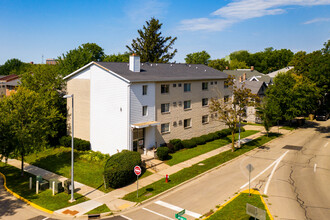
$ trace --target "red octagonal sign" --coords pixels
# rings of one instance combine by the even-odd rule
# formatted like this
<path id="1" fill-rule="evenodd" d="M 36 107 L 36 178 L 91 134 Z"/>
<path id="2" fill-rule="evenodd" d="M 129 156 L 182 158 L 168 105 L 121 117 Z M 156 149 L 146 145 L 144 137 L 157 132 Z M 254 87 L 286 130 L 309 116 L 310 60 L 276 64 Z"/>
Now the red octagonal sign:
<path id="1" fill-rule="evenodd" d="M 141 175 L 141 167 L 139 166 L 135 166 L 134 168 L 134 172 L 137 176 Z"/>

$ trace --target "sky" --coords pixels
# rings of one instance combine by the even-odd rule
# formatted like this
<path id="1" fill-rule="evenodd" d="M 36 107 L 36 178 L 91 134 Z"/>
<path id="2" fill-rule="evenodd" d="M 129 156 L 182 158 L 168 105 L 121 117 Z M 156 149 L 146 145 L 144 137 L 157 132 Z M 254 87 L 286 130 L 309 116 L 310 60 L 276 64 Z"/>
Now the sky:
<path id="1" fill-rule="evenodd" d="M 289 49 L 294 52 L 303 51 L 310 52 L 321 49 L 326 41 L 330 39 L 330 0 L 225 0 L 221 1 L 209 0 L 88 0 L 58 0 L 54 1 L 46 0 L 0 0 L 0 65 L 12 58 L 17 58 L 24 62 L 45 63 L 46 59 L 60 56 L 84 43 L 95 43 L 102 47 L 106 54 L 123 53 L 127 50 L 126 45 L 130 45 L 133 39 L 138 37 L 137 30 L 142 28 L 146 21 L 153 17 L 159 20 L 163 24 L 161 30 L 163 36 L 177 37 L 174 46 L 178 51 L 172 61 L 183 62 L 187 54 L 204 50 L 210 54 L 212 59 L 222 58 L 237 50 L 247 50 L 251 53 L 262 51 L 269 46 L 275 49 Z"/>

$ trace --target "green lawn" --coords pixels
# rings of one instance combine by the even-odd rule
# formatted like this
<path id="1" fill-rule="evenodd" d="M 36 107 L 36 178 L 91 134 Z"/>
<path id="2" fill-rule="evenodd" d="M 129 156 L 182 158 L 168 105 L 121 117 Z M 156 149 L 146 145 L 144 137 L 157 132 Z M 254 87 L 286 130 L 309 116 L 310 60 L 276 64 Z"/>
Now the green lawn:
<path id="1" fill-rule="evenodd" d="M 84 214 L 98 214 L 112 211 L 104 204 Z"/>
<path id="2" fill-rule="evenodd" d="M 183 149 L 172 154 L 170 154 L 171 159 L 165 162 L 169 165 L 172 166 L 200 155 L 208 152 L 226 145 L 230 143 L 231 143 L 231 135 L 230 135 L 225 138 L 220 139 L 210 142 L 207 143 L 203 145 L 198 145 L 197 147 L 189 149 Z M 259 132 L 260 131 L 249 130 L 241 133 L 241 138 L 244 138 Z M 236 141 L 238 138 L 238 134 L 236 134 L 235 137 Z"/>
<path id="3" fill-rule="evenodd" d="M 14 192 L 26 199 L 42 207 L 52 211 L 56 210 L 76 204 L 83 202 L 88 200 L 88 199 L 79 194 L 75 193 L 74 198 L 75 196 L 76 202 L 72 203 L 67 202 L 70 200 L 71 196 L 63 192 L 56 195 L 52 197 L 52 191 L 48 189 L 49 190 L 41 191 L 37 196 L 35 188 L 35 176 L 25 172 L 22 178 L 20 170 L 15 167 L 8 165 L 4 163 L 0 162 L 0 172 L 4 174 L 6 177 L 7 182 L 6 183 L 7 187 Z M 31 191 L 29 188 L 29 176 L 33 177 L 33 186 Z"/>
<path id="4" fill-rule="evenodd" d="M 264 205 L 261 200 L 260 196 L 252 193 L 250 197 L 248 193 L 242 193 L 232 201 L 224 207 L 209 217 L 208 220 L 219 220 L 217 219 L 225 220 L 229 220 L 233 219 L 238 220 L 244 220 L 255 219 L 246 214 L 246 203 L 248 203 L 261 209 L 266 210 L 266 209 Z M 270 220 L 270 218 L 266 212 L 266 219 Z"/>
<path id="5" fill-rule="evenodd" d="M 53 148 L 44 150 L 44 151 L 29 155 L 25 157 L 25 162 L 58 174 L 66 177 L 70 179 L 71 161 L 71 148 L 66 148 L 62 147 L 60 148 Z M 94 162 L 81 159 L 78 156 L 84 152 L 75 152 L 74 171 L 74 175 L 75 181 L 79 182 L 97 189 L 104 192 L 109 192 L 113 190 L 112 188 L 105 189 L 104 184 L 103 176 L 104 166 L 105 161 Z M 153 174 L 146 170 L 140 178 L 143 178 L 148 175 Z"/>
<path id="6" fill-rule="evenodd" d="M 165 183 L 164 178 L 147 186 L 139 189 L 139 198 L 136 198 L 136 191 L 131 193 L 127 194 L 123 199 L 135 202 L 140 202 L 152 197 L 173 187 L 202 173 L 213 168 L 249 151 L 257 147 L 259 147 L 273 139 L 278 137 L 281 134 L 274 133 L 270 133 L 268 137 L 266 136 L 262 136 L 252 141 L 245 144 L 239 149 L 233 152 L 230 150 L 217 155 L 202 161 L 204 165 L 200 166 L 201 165 L 196 164 L 190 167 L 184 169 L 176 173 L 171 175 L 169 183 Z"/>

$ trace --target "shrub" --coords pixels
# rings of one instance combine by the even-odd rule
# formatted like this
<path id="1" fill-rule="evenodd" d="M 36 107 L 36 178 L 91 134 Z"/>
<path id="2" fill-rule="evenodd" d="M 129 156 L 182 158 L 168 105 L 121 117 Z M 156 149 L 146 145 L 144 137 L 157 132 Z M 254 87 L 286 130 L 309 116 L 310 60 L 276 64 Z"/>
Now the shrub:
<path id="1" fill-rule="evenodd" d="M 134 172 L 134 167 L 137 165 L 141 165 L 141 157 L 140 153 L 132 151 L 124 150 L 122 152 L 112 155 L 107 161 L 104 168 L 104 175 L 105 181 L 107 185 L 113 188 L 118 188 L 126 185 L 132 182 L 136 179 L 136 176 Z"/>
<path id="2" fill-rule="evenodd" d="M 81 151 L 87 151 L 91 149 L 90 144 L 90 142 L 88 141 L 77 138 L 74 138 L 74 149 Z M 62 136 L 59 141 L 60 145 L 67 147 L 71 147 L 71 136 Z"/>
<path id="3" fill-rule="evenodd" d="M 90 151 L 92 150 L 88 151 L 84 153 L 79 155 L 79 158 L 89 161 L 94 162 L 96 162 L 100 164 L 105 163 L 110 157 L 110 155 L 108 154 L 104 154 L 98 151 Z"/>
<path id="4" fill-rule="evenodd" d="M 196 142 L 195 142 L 192 140 L 183 140 L 182 143 L 183 147 L 186 148 L 192 148 L 197 146 Z"/>
<path id="5" fill-rule="evenodd" d="M 227 136 L 231 134 L 231 130 L 229 129 L 224 129 L 222 130 L 221 130 L 225 136 Z"/>
<path id="6" fill-rule="evenodd" d="M 169 153 L 174 153 L 175 152 L 175 148 L 173 144 L 171 143 L 167 143 L 167 147 L 169 151 Z"/>
<path id="7" fill-rule="evenodd" d="M 179 139 L 173 139 L 168 142 L 174 145 L 174 150 L 177 151 L 183 148 L 184 148 L 182 144 L 182 141 Z"/>
<path id="8" fill-rule="evenodd" d="M 202 137 L 197 137 L 190 139 L 196 143 L 196 145 L 201 145 L 206 143 L 206 140 Z"/>
<path id="9" fill-rule="evenodd" d="M 72 193 L 71 192 L 70 188 L 71 182 L 71 180 L 70 179 L 66 179 L 64 182 L 64 192 L 68 194 Z"/>
<path id="10" fill-rule="evenodd" d="M 160 160 L 162 160 L 162 161 L 167 159 L 168 157 L 169 152 L 169 148 L 167 147 L 158 147 L 157 150 L 157 155 Z"/>

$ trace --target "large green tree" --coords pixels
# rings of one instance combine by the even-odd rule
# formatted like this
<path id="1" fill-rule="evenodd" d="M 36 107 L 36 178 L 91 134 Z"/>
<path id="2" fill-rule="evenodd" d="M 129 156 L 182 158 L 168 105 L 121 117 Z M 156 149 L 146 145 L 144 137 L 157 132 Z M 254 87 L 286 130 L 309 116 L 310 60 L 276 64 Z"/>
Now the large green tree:
<path id="1" fill-rule="evenodd" d="M 122 54 L 121 53 L 109 55 L 106 55 L 104 59 L 102 60 L 105 62 L 129 62 L 129 59 L 130 53 L 126 52 Z"/>
<path id="2" fill-rule="evenodd" d="M 130 53 L 134 53 L 140 56 L 141 62 L 165 63 L 169 62 L 175 55 L 177 51 L 177 48 L 172 51 L 174 43 L 177 38 L 176 37 L 172 38 L 171 36 L 167 37 L 163 37 L 160 31 L 162 26 L 162 22 L 161 24 L 158 19 L 152 18 L 148 21 L 146 21 L 146 25 L 144 25 L 142 31 L 140 28 L 138 31 L 139 37 L 132 40 L 131 46 L 126 45 Z"/>
<path id="3" fill-rule="evenodd" d="M 186 55 L 185 62 L 188 64 L 203 64 L 207 65 L 209 62 L 210 56 L 204 49 L 204 51 L 192 53 Z"/>
<path id="4" fill-rule="evenodd" d="M 208 66 L 221 71 L 225 70 L 228 66 L 228 69 L 230 65 L 228 61 L 223 58 L 222 59 L 218 59 L 212 60 L 209 61 Z"/>
<path id="5" fill-rule="evenodd" d="M 85 43 L 87 44 L 83 44 L 77 48 L 66 52 L 66 54 L 62 54 L 62 56 L 58 57 L 58 62 L 59 70 L 62 76 L 65 76 L 73 72 L 87 64 L 91 62 L 92 61 L 101 61 L 103 60 L 105 55 L 104 56 L 103 48 L 94 43 Z"/>
<path id="6" fill-rule="evenodd" d="M 4 64 L 0 66 L 0 75 L 1 75 L 20 74 L 27 70 L 31 65 L 31 64 L 24 63 L 18 59 L 14 58 L 12 59 L 7 60 Z"/>
<path id="7" fill-rule="evenodd" d="M 24 157 L 28 154 L 39 150 L 47 144 L 48 137 L 56 135 L 56 131 L 52 129 L 52 125 L 60 115 L 57 109 L 47 104 L 46 100 L 42 98 L 39 94 L 23 87 L 20 87 L 17 91 L 10 96 L 6 97 L 1 101 L 0 108 L 0 115 L 6 118 L 5 123 L 0 120 L 0 129 L 5 125 L 10 132 L 10 137 L 2 137 L 7 144 L 8 142 L 6 155 L 11 153 L 15 156 L 21 156 L 21 173 L 24 174 Z M 1 152 L 6 151 L 1 143 Z"/>

